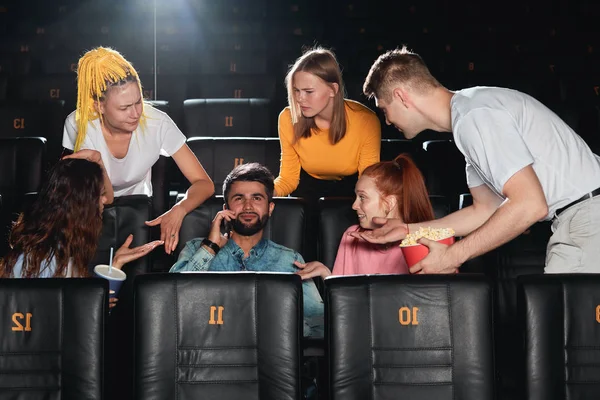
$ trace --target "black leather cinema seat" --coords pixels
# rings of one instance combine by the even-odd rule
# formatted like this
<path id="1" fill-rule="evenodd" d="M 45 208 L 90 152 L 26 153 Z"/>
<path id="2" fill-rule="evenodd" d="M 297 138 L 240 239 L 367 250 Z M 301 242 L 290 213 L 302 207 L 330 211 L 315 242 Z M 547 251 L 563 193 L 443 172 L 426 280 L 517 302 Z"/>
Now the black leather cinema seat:
<path id="1" fill-rule="evenodd" d="M 267 56 L 265 51 L 255 50 L 257 51 L 237 51 L 212 51 L 194 55 L 191 60 L 191 69 L 205 75 L 212 75 L 227 74 L 234 75 L 238 74 L 245 75 L 259 75 L 267 73 Z"/>
<path id="2" fill-rule="evenodd" d="M 239 75 L 235 76 L 227 75 L 200 75 L 188 88 L 188 98 L 205 98 L 209 99 L 222 98 L 273 98 L 275 91 L 275 80 L 273 76 L 267 75 Z"/>
<path id="3" fill-rule="evenodd" d="M 25 138 L 0 138 L 0 193 L 19 195 L 31 192 L 36 192 L 41 184 L 43 173 L 43 162 L 45 154 L 46 144 L 46 139 L 39 137 L 27 137 Z"/>
<path id="4" fill-rule="evenodd" d="M 47 148 L 48 160 L 55 162 L 59 159 L 62 151 L 62 138 L 64 121 L 66 116 L 62 101 L 56 99 L 55 101 L 33 102 L 12 102 L 8 104 L 0 105 L 0 137 L 4 138 L 19 137 L 44 137 L 47 141 Z"/>
<path id="5" fill-rule="evenodd" d="M 232 98 L 226 99 L 220 98 L 218 99 L 188 99 L 184 101 L 184 132 L 187 137 L 201 136 L 206 137 L 271 137 L 271 128 L 268 99 L 252 98 Z"/>
<path id="6" fill-rule="evenodd" d="M 428 191 L 432 194 L 439 195 L 444 195 L 449 197 L 456 198 L 456 205 L 453 205 L 453 210 L 458 208 L 458 199 L 460 194 L 468 192 L 466 181 L 464 156 L 460 153 L 453 141 L 447 140 L 432 140 L 423 143 L 423 149 L 421 165 L 423 165 L 423 171 L 427 184 Z"/>
<path id="7" fill-rule="evenodd" d="M 280 165 L 280 146 L 279 139 L 274 137 L 193 137 L 187 140 L 187 144 L 202 164 L 206 171 L 213 181 L 215 185 L 215 194 L 222 194 L 222 185 L 225 178 L 231 171 L 235 167 L 243 163 L 257 162 L 267 167 L 275 177 L 278 174 Z M 186 181 L 181 183 L 185 188 L 189 187 L 189 182 Z"/>
<path id="8" fill-rule="evenodd" d="M 519 391 L 520 375 L 514 366 L 522 361 L 518 350 L 522 345 L 521 328 L 518 323 L 517 284 L 519 276 L 533 274 L 542 275 L 544 271 L 547 244 L 551 234 L 550 223 L 543 221 L 532 225 L 529 230 L 497 249 L 480 257 L 483 261 L 483 272 L 493 277 L 495 298 L 495 322 L 494 327 L 496 335 L 496 363 L 499 380 L 498 390 L 502 393 L 503 398 L 512 399 Z"/>
<path id="9" fill-rule="evenodd" d="M 357 213 L 351 208 L 355 198 L 345 197 L 328 197 L 319 199 L 319 227 L 318 258 L 322 263 L 332 269 L 343 234 L 348 227 L 358 223 Z M 441 218 L 449 213 L 449 206 L 446 197 L 433 195 L 430 198 L 434 212 L 436 218 Z"/>
<path id="10" fill-rule="evenodd" d="M 300 399 L 300 350 L 302 311 L 302 293 L 300 277 L 290 274 L 256 273 L 209 273 L 195 274 L 151 274 L 137 279 L 135 291 L 136 361 L 135 377 L 136 399 L 151 400 L 175 399 L 232 400 L 273 400 Z"/>
<path id="11" fill-rule="evenodd" d="M 170 110 L 170 106 L 169 101 L 161 100 L 145 100 L 145 103 L 149 104 L 153 107 L 159 110 L 168 114 Z"/>
<path id="12" fill-rule="evenodd" d="M 525 360 L 525 372 L 521 375 L 525 377 L 525 400 L 600 399 L 600 274 L 530 275 L 519 278 L 518 290 L 520 327 L 524 337 Z"/>
<path id="13" fill-rule="evenodd" d="M 439 195 L 430 195 L 429 197 L 434 213 L 436 219 L 442 218 L 447 215 L 451 213 L 451 207 L 449 198 L 445 196 Z"/>
<path id="14" fill-rule="evenodd" d="M 5 252 L 8 234 L 11 225 L 26 204 L 30 203 L 29 195 L 39 190 L 43 175 L 43 162 L 46 152 L 46 139 L 38 137 L 27 137 L 25 138 L 0 138 L 0 193 L 3 201 L 3 205 L 0 215 L 0 256 Z"/>
<path id="15" fill-rule="evenodd" d="M 156 256 L 154 253 L 165 252 L 161 245 L 148 255 L 125 265 L 122 270 L 127 274 L 127 278 L 122 286 L 118 295 L 118 305 L 112 310 L 107 331 L 107 340 L 110 351 L 107 355 L 107 365 L 111 366 L 107 370 L 106 379 L 107 398 L 118 400 L 128 400 L 132 399 L 133 381 L 133 348 L 135 340 L 133 333 L 133 283 L 136 276 L 150 272 L 151 258 Z M 91 268 L 98 264 L 108 264 L 111 246 L 116 251 L 125 241 L 129 234 L 133 234 L 132 248 L 150 242 L 150 229 L 143 223 L 151 218 L 151 199 L 144 195 L 129 196 L 117 197 L 112 205 L 106 205 L 103 214 L 103 228 L 95 257 L 90 264 Z"/>
<path id="16" fill-rule="evenodd" d="M 133 241 L 130 247 L 135 247 L 147 243 L 150 239 L 150 228 L 145 225 L 145 221 L 149 221 L 152 215 L 151 206 L 151 199 L 145 195 L 134 195 L 128 196 L 116 197 L 113 203 L 105 206 L 103 214 L 103 228 L 96 254 L 90 265 L 93 267 L 97 264 L 104 264 L 108 263 L 111 246 L 116 251 L 125 241 L 130 234 L 133 234 Z M 132 276 L 149 272 L 150 261 L 148 256 L 142 258 L 125 265 L 123 271 Z M 125 284 L 130 283 L 128 278 Z"/>
<path id="17" fill-rule="evenodd" d="M 304 238 L 305 218 L 306 207 L 303 199 L 288 197 L 283 198 L 274 198 L 275 208 L 264 231 L 264 237 L 284 246 L 295 250 L 303 254 L 305 242 Z M 217 212 L 223 209 L 224 200 L 222 196 L 214 196 L 186 216 L 183 221 L 180 231 L 180 239 L 176 251 L 177 256 L 189 240 L 200 237 L 207 237 L 213 220 Z"/>
<path id="18" fill-rule="evenodd" d="M 61 100 L 65 102 L 65 109 L 70 111 L 76 107 L 77 89 L 77 78 L 74 73 L 66 74 L 46 75 L 34 77 L 29 77 L 25 79 L 20 87 L 20 99 L 27 101 L 50 101 Z"/>
<path id="19" fill-rule="evenodd" d="M 381 139 L 381 161 L 389 161 L 393 160 L 399 155 L 403 153 L 408 153 L 411 157 L 415 163 L 419 164 L 419 156 L 420 152 L 418 148 L 414 141 L 403 139 Z M 362 90 L 362 83 L 361 85 L 361 92 Z"/>
<path id="20" fill-rule="evenodd" d="M 358 223 L 357 213 L 352 208 L 353 199 L 346 197 L 328 197 L 319 199 L 319 228 L 318 253 L 318 259 L 329 268 L 333 269 L 334 264 L 338 249 L 344 232 L 351 226 Z"/>
<path id="21" fill-rule="evenodd" d="M 4 102 L 6 99 L 7 90 L 8 84 L 8 77 L 7 75 L 0 72 L 0 101 Z"/>
<path id="22" fill-rule="evenodd" d="M 494 398 L 494 371 L 492 333 L 492 288 L 483 277 L 464 275 L 445 277 L 437 276 L 377 275 L 376 276 L 334 277 L 325 279 L 326 293 L 326 336 L 329 347 L 330 377 L 330 400 L 433 399 L 490 400 Z"/>
<path id="23" fill-rule="evenodd" d="M 108 283 L 102 279 L 4 279 L 0 280 L 0 314 L 3 322 L 0 349 L 0 399 L 27 399 L 98 400 L 103 399 L 104 327 L 107 305 Z"/>

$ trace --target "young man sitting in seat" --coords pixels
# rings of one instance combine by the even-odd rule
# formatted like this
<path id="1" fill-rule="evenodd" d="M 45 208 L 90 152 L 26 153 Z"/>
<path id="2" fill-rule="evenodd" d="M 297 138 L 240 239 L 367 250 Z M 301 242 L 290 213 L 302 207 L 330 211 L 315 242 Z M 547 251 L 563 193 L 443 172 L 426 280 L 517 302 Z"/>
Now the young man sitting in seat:
<path id="1" fill-rule="evenodd" d="M 295 251 L 263 238 L 263 231 L 275 207 L 272 200 L 274 188 L 274 177 L 267 168 L 257 163 L 241 164 L 232 170 L 223 182 L 223 192 L 225 203 L 222 210 L 217 213 L 212 223 L 208 238 L 198 238 L 190 240 L 181 252 L 177 261 L 169 272 L 198 271 L 243 271 L 296 272 L 295 262 L 304 263 L 303 257 Z M 313 280 L 303 281 L 304 317 L 304 336 L 323 337 L 323 302 Z M 223 221 L 227 227 L 225 236 L 220 232 Z"/>

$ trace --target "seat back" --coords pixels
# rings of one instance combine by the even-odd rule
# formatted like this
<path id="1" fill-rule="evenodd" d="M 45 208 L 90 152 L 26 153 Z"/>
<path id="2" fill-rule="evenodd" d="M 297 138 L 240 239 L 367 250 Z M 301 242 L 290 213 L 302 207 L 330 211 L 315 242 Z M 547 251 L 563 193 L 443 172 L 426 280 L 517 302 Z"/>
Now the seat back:
<path id="1" fill-rule="evenodd" d="M 348 197 L 328 197 L 319 199 L 319 228 L 318 251 L 318 259 L 325 265 L 331 269 L 333 269 L 334 264 L 343 233 L 351 226 L 358 223 L 356 211 L 352 210 L 353 199 Z"/>
<path id="2" fill-rule="evenodd" d="M 62 100 L 66 106 L 65 109 L 70 111 L 76 107 L 77 89 L 77 75 L 71 72 L 70 74 L 60 74 L 29 77 L 23 81 L 20 87 L 20 99 L 27 101 L 51 101 Z"/>
<path id="3" fill-rule="evenodd" d="M 107 363 L 112 366 L 107 372 L 107 398 L 119 400 L 131 399 L 133 388 L 133 348 L 135 340 L 133 333 L 133 284 L 135 277 L 150 272 L 151 261 L 153 253 L 125 265 L 122 270 L 128 275 L 117 296 L 119 300 L 117 305 L 111 312 L 110 322 L 107 332 L 107 343 L 111 350 L 107 357 Z M 105 206 L 103 214 L 103 227 L 96 254 L 90 264 L 90 268 L 98 264 L 108 264 L 111 246 L 116 251 L 125 241 L 129 234 L 133 234 L 133 241 L 130 247 L 140 246 L 150 241 L 150 228 L 143 223 L 150 220 L 152 214 L 150 198 L 145 195 L 133 195 L 115 198 L 113 203 Z M 164 251 L 163 246 L 156 248 L 155 252 Z"/>
<path id="4" fill-rule="evenodd" d="M 23 137 L 43 137 L 47 139 L 48 156 L 48 160 L 54 162 L 59 159 L 62 151 L 62 138 L 64 121 L 66 117 L 62 101 L 33 102 L 13 103 L 0 106 L 0 138 Z"/>
<path id="5" fill-rule="evenodd" d="M 0 313 L 4 322 L 2 338 L 0 345 L 0 398 L 33 399 L 103 400 L 104 328 L 107 307 L 108 282 L 103 279 L 49 278 L 45 279 L 0 279 Z"/>
<path id="6" fill-rule="evenodd" d="M 238 75 L 261 75 L 267 73 L 267 56 L 266 51 L 237 51 L 212 51 L 194 55 L 191 60 L 191 69 L 206 75 L 219 75 L 223 74 Z"/>
<path id="7" fill-rule="evenodd" d="M 458 209 L 459 195 L 468 192 L 466 181 L 464 157 L 457 148 L 453 141 L 449 140 L 431 140 L 423 143 L 422 165 L 425 167 L 423 171 L 426 181 L 428 190 L 431 194 L 448 196 L 451 200 L 452 210 Z"/>
<path id="8" fill-rule="evenodd" d="M 92 267 L 98 264 L 106 264 L 109 260 L 111 246 L 116 251 L 125 241 L 131 233 L 133 236 L 133 241 L 130 247 L 135 247 L 147 243 L 150 239 L 150 228 L 143 222 L 151 220 L 151 199 L 145 195 L 133 195 L 129 196 L 116 197 L 113 203 L 105 206 L 103 214 L 103 226 L 101 235 L 95 256 L 89 266 Z M 150 271 L 150 258 L 147 256 L 125 265 L 123 271 L 132 278 L 136 275 L 146 273 Z M 127 278 L 126 285 L 132 283 Z"/>
<path id="9" fill-rule="evenodd" d="M 280 146 L 278 138 L 230 137 L 194 137 L 187 140 L 187 144 L 197 157 L 215 184 L 215 194 L 222 194 L 222 185 L 225 178 L 237 165 L 244 163 L 257 162 L 267 167 L 275 177 L 279 173 Z M 189 186 L 189 182 L 181 182 L 184 187 Z"/>
<path id="10" fill-rule="evenodd" d="M 439 195 L 430 195 L 429 197 L 434 213 L 436 219 L 442 218 L 447 215 L 451 213 L 451 203 L 449 198 L 445 196 Z"/>
<path id="11" fill-rule="evenodd" d="M 405 153 L 409 154 L 415 163 L 419 164 L 420 150 L 417 146 L 413 141 L 405 139 L 381 139 L 381 161 L 390 161 L 395 159 L 399 155 Z"/>
<path id="12" fill-rule="evenodd" d="M 17 195 L 32 192 L 36 192 L 39 188 L 42 180 L 43 172 L 43 163 L 46 147 L 46 139 L 39 137 L 14 137 L 12 138 L 0 138 L 0 193 Z"/>
<path id="13" fill-rule="evenodd" d="M 271 136 L 269 117 L 269 99 L 231 98 L 229 99 L 189 99 L 184 101 L 185 135 L 189 137 L 199 136 L 206 137 L 267 137 Z"/>
<path id="14" fill-rule="evenodd" d="M 524 342 L 525 371 L 521 375 L 525 377 L 525 400 L 592 399 L 600 397 L 600 384 L 598 367 L 600 360 L 600 276 L 593 274 L 571 274 L 543 275 L 520 276 L 518 284 L 519 320 Z"/>
<path id="15" fill-rule="evenodd" d="M 3 206 L 0 212 L 0 255 L 7 251 L 7 239 L 11 224 L 17 217 L 19 212 L 23 211 L 23 206 L 29 203 L 28 194 L 38 191 L 42 181 L 46 144 L 46 139 L 37 137 L 28 137 L 26 138 L 0 138 L 0 193 L 3 199 Z"/>
<path id="16" fill-rule="evenodd" d="M 291 274 L 255 273 L 207 273 L 194 274 L 152 274 L 136 279 L 135 296 L 136 359 L 135 374 L 136 399 L 216 399 L 220 400 L 255 399 L 300 399 L 300 343 L 302 332 L 302 292 L 300 277 Z"/>
<path id="17" fill-rule="evenodd" d="M 509 397 L 520 390 L 519 386 L 520 376 L 514 365 L 521 362 L 520 353 L 515 350 L 521 348 L 522 344 L 521 329 L 517 320 L 517 284 L 519 276 L 533 274 L 543 275 L 544 271 L 547 244 L 551 234 L 550 222 L 537 222 L 527 231 L 511 241 L 495 250 L 480 257 L 490 261 L 484 262 L 488 270 L 483 272 L 492 276 L 495 283 L 495 313 L 496 351 L 497 355 L 496 362 L 499 378 L 499 391 Z M 494 266 L 490 272 L 489 266 Z"/>
<path id="18" fill-rule="evenodd" d="M 0 101 L 5 101 L 7 96 L 8 80 L 8 75 L 3 73 L 1 69 L 0 70 Z"/>
<path id="19" fill-rule="evenodd" d="M 174 162 L 172 157 L 166 157 L 161 155 L 154 165 L 152 166 L 151 177 L 153 192 L 152 201 L 153 217 L 157 217 L 161 215 L 169 209 L 169 185 L 172 178 L 170 175 L 171 171 L 175 173 L 180 171 L 172 171 Z M 168 101 L 160 100 L 145 100 L 146 103 L 159 110 L 168 114 L 172 119 L 174 116 L 170 114 L 170 105 Z"/>
<path id="20" fill-rule="evenodd" d="M 267 75 L 203 75 L 188 88 L 188 98 L 206 98 L 210 99 L 219 98 L 273 98 L 275 91 L 275 81 L 274 77 Z"/>
<path id="21" fill-rule="evenodd" d="M 322 263 L 332 269 L 343 234 L 348 227 L 358 223 L 356 212 L 352 208 L 354 199 L 349 197 L 328 197 L 319 199 L 319 227 L 318 258 Z M 436 218 L 441 218 L 449 213 L 449 207 L 446 196 L 432 195 L 429 196 L 434 212 Z"/>
<path id="22" fill-rule="evenodd" d="M 372 275 L 370 276 L 332 277 L 326 279 L 326 337 L 329 347 L 330 379 L 330 400 L 374 399 L 456 399 L 475 400 L 494 399 L 494 379 L 492 329 L 492 292 L 490 284 L 481 276 L 458 275 L 449 277 L 394 275 Z"/>
<path id="23" fill-rule="evenodd" d="M 169 101 L 161 100 L 145 100 L 145 104 L 146 103 L 159 110 L 168 114 L 169 114 L 170 108 Z"/>
<path id="24" fill-rule="evenodd" d="M 154 165 L 152 166 L 151 173 L 151 180 L 153 192 L 152 197 L 152 205 L 153 217 L 157 217 L 169 210 L 169 193 L 171 172 L 175 172 L 173 167 L 174 163 L 173 159 L 170 157 L 166 157 L 161 155 Z"/>
<path id="25" fill-rule="evenodd" d="M 302 199 L 289 197 L 283 198 L 274 198 L 275 208 L 264 230 L 263 237 L 286 247 L 293 249 L 303 255 L 305 248 L 305 240 L 304 236 L 306 205 Z M 186 216 L 183 221 L 180 231 L 176 254 L 180 252 L 188 241 L 195 238 L 203 237 L 208 237 L 213 220 L 217 212 L 222 211 L 224 202 L 223 196 L 214 196 L 206 201 L 200 206 Z"/>

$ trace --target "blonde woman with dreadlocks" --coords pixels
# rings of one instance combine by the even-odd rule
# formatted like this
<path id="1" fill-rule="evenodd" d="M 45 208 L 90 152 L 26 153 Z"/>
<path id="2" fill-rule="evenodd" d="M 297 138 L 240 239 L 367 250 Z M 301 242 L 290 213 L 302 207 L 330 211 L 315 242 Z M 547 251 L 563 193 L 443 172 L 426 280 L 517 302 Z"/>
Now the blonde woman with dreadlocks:
<path id="1" fill-rule="evenodd" d="M 99 47 L 89 51 L 80 58 L 78 65 L 78 86 L 77 109 L 66 118 L 62 146 L 75 152 L 67 157 L 84 158 L 98 163 L 103 167 L 109 182 L 106 192 L 110 203 L 113 196 L 121 196 L 139 194 L 152 195 L 151 168 L 161 155 L 172 157 L 191 185 L 183 199 L 162 215 L 146 224 L 152 226 L 161 225 L 161 238 L 165 244 L 165 251 L 169 254 L 175 250 L 179 237 L 179 230 L 184 217 L 214 193 L 214 184 L 186 143 L 186 138 L 171 119 L 164 113 L 144 103 L 142 96 L 141 82 L 135 69 L 120 53 L 110 48 Z"/>

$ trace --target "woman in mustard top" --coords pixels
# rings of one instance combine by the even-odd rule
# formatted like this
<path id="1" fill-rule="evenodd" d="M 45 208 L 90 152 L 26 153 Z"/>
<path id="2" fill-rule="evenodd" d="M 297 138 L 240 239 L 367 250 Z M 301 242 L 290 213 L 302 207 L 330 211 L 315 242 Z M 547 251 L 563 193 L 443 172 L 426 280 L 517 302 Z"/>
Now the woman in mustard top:
<path id="1" fill-rule="evenodd" d="M 289 106 L 280 113 L 278 126 L 281 149 L 281 160 L 279 176 L 275 179 L 275 196 L 291 195 L 302 197 L 311 202 L 326 196 L 353 196 L 355 182 L 365 168 L 380 161 L 381 129 L 379 120 L 375 113 L 365 106 L 355 101 L 344 99 L 344 86 L 339 65 L 333 53 L 327 49 L 315 48 L 302 55 L 295 63 L 286 76 Z"/>

